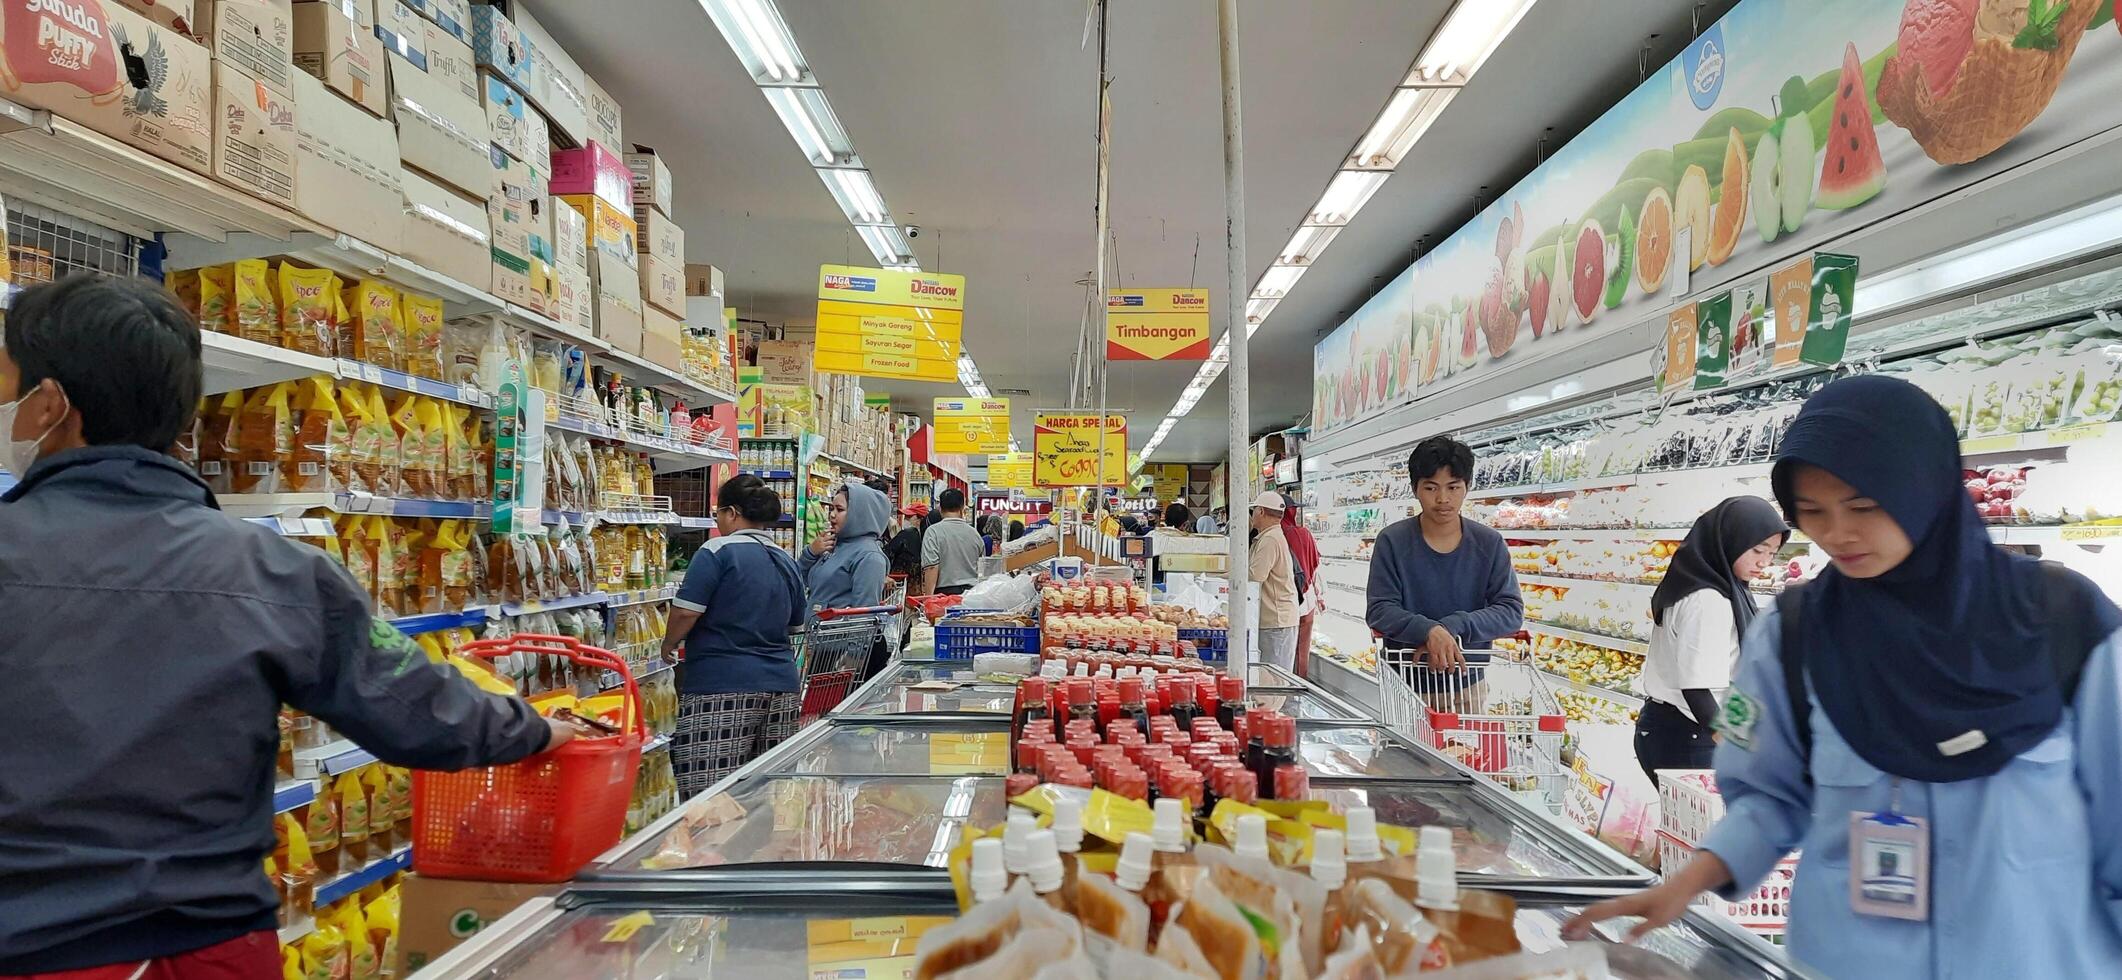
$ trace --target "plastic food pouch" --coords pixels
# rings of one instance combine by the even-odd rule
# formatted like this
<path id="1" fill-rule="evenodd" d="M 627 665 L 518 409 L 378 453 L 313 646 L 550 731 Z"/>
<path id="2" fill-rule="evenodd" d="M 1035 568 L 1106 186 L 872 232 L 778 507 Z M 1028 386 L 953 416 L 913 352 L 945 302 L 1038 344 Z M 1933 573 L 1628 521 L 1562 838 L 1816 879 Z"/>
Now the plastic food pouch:
<path id="1" fill-rule="evenodd" d="M 376 951 L 377 960 L 385 976 L 395 975 L 397 941 L 400 929 L 401 895 L 398 886 L 392 886 L 363 908 L 370 944 Z"/>
<path id="2" fill-rule="evenodd" d="M 337 305 L 338 277 L 328 270 L 303 268 L 283 261 L 275 268 L 272 280 L 279 313 L 280 345 L 288 349 L 324 357 L 337 357 Z"/>
<path id="3" fill-rule="evenodd" d="M 445 403 L 440 403 L 443 464 L 447 485 L 447 498 L 459 501 L 473 501 L 472 469 L 475 456 L 465 437 L 464 424 L 469 407 Z"/>
<path id="4" fill-rule="evenodd" d="M 445 376 L 442 358 L 444 322 L 444 308 L 441 299 L 406 292 L 400 294 L 401 317 L 404 329 L 406 372 L 419 377 L 440 380 Z"/>
<path id="5" fill-rule="evenodd" d="M 185 310 L 196 322 L 200 316 L 200 294 L 199 273 L 197 269 L 169 270 L 165 275 L 165 285 L 178 300 Z"/>
<path id="6" fill-rule="evenodd" d="M 245 398 L 238 426 L 236 458 L 240 464 L 231 481 L 235 493 L 278 493 L 280 473 L 291 467 L 293 442 L 295 436 L 293 412 L 294 382 L 284 382 L 271 386 L 252 389 Z"/>
<path id="7" fill-rule="evenodd" d="M 198 318 L 202 329 L 226 334 L 234 332 L 234 304 L 235 300 L 234 269 L 233 265 L 223 265 L 197 269 L 199 297 Z"/>
<path id="8" fill-rule="evenodd" d="M 268 263 L 262 259 L 248 259 L 234 263 L 233 270 L 231 315 L 233 333 L 243 338 L 274 346 L 280 345 L 282 338 Z"/>
<path id="9" fill-rule="evenodd" d="M 394 839 L 393 829 L 395 806 L 392 800 L 387 776 L 382 766 L 369 766 L 359 771 L 361 784 L 369 799 L 370 849 L 380 858 L 389 856 L 399 843 Z"/>
<path id="10" fill-rule="evenodd" d="M 349 433 L 348 451 L 342 477 L 342 487 L 350 492 L 369 493 L 377 478 L 381 460 L 380 449 L 380 435 L 370 414 L 369 404 L 359 385 L 340 383 L 336 390 L 341 412 Z"/>
<path id="11" fill-rule="evenodd" d="M 368 844 L 369 834 L 369 799 L 357 773 L 345 773 L 334 781 L 332 795 L 339 808 L 341 859 L 342 865 L 351 870 L 366 866 L 370 857 Z"/>
<path id="12" fill-rule="evenodd" d="M 434 541 L 430 542 L 428 553 L 439 555 L 438 578 L 441 590 L 441 605 L 443 611 L 466 609 L 472 605 L 476 597 L 476 582 L 471 554 L 472 544 L 469 531 L 462 521 L 447 521 L 440 524 Z"/>
<path id="13" fill-rule="evenodd" d="M 345 937 L 331 921 L 319 921 L 315 932 L 300 942 L 305 970 L 307 980 L 348 980 L 350 973 L 350 963 Z"/>
<path id="14" fill-rule="evenodd" d="M 362 361 L 393 370 L 403 370 L 405 361 L 403 328 L 400 322 L 397 291 L 386 283 L 374 280 L 361 280 L 345 290 L 348 295 L 345 301 L 351 312 L 354 328 L 352 356 Z"/>
<path id="15" fill-rule="evenodd" d="M 1385 973 L 1374 953 L 1372 942 L 1366 929 L 1360 927 L 1346 937 L 1339 950 L 1327 957 L 1318 980 L 1383 980 Z"/>
<path id="16" fill-rule="evenodd" d="M 233 474 L 237 449 L 236 442 L 243 401 L 243 392 L 231 391 L 211 401 L 201 423 L 201 434 L 198 444 L 199 457 L 197 472 L 213 491 L 224 494 L 232 492 Z"/>
<path id="17" fill-rule="evenodd" d="M 1259 980 L 1267 975 L 1269 963 L 1253 925 L 1242 911 L 1204 874 L 1194 887 L 1191 896 L 1175 908 L 1158 946 L 1158 957 L 1195 970 L 1195 957 L 1207 964 L 1219 980 Z M 1165 957 L 1167 945 L 1185 958 L 1173 959 Z"/>
<path id="18" fill-rule="evenodd" d="M 327 490 L 343 484 L 350 445 L 350 435 L 340 410 L 333 382 L 329 377 L 320 375 L 300 382 L 296 398 L 297 424 L 289 455 L 280 475 L 283 488 L 289 492 L 315 492 Z"/>
<path id="19" fill-rule="evenodd" d="M 316 866 L 323 875 L 336 874 L 340 868 L 340 841 L 339 818 L 336 802 L 328 795 L 321 795 L 307 806 L 303 829 Z"/>
<path id="20" fill-rule="evenodd" d="M 305 980 L 302 956 L 298 945 L 291 944 L 282 947 L 282 980 Z"/>
<path id="21" fill-rule="evenodd" d="M 338 903 L 332 916 L 334 925 L 345 939 L 348 951 L 349 967 L 348 980 L 380 980 L 381 965 L 375 948 L 369 938 L 367 924 L 358 898 Z"/>
<path id="22" fill-rule="evenodd" d="M 449 439 L 442 402 L 432 398 L 421 397 L 414 404 L 414 414 L 418 427 L 420 444 L 419 449 L 428 488 L 427 496 L 439 499 L 451 499 L 448 452 Z"/>
<path id="23" fill-rule="evenodd" d="M 308 916 L 313 908 L 314 892 L 320 873 L 306 830 L 291 812 L 276 817 L 276 837 L 284 839 L 285 847 L 275 851 L 283 881 L 281 888 L 286 897 L 290 917 Z"/>
<path id="24" fill-rule="evenodd" d="M 493 440 L 487 437 L 484 419 L 481 414 L 466 411 L 465 443 L 473 452 L 472 470 L 473 492 L 471 498 L 474 502 L 488 498 L 493 468 Z"/>
<path id="25" fill-rule="evenodd" d="M 424 451 L 425 443 L 417 412 L 418 396 L 406 394 L 390 409 L 389 420 L 400 446 L 400 483 L 408 496 L 432 498 L 432 468 L 427 463 Z"/>
<path id="26" fill-rule="evenodd" d="M 1221 846 L 1205 845 L 1195 849 L 1196 860 L 1207 870 L 1209 881 L 1244 912 L 1258 936 L 1272 976 L 1289 977 L 1309 976 L 1325 958 L 1320 945 L 1326 889 L 1307 875 L 1278 867 L 1269 861 L 1241 856 Z"/>
<path id="27" fill-rule="evenodd" d="M 367 386 L 365 393 L 369 403 L 369 411 L 376 424 L 375 430 L 379 439 L 380 459 L 377 482 L 371 492 L 380 496 L 401 496 L 406 494 L 402 473 L 401 433 L 386 408 L 385 399 L 379 386 Z"/>
<path id="28" fill-rule="evenodd" d="M 391 619 L 404 615 L 401 605 L 403 594 L 398 553 L 389 519 L 377 516 L 364 519 L 363 533 L 373 551 L 375 614 L 378 618 Z"/>
<path id="29" fill-rule="evenodd" d="M 396 559 L 396 584 L 399 590 L 397 608 L 401 610 L 418 609 L 420 602 L 420 575 L 422 556 L 429 535 L 422 525 L 403 519 L 396 520 L 385 518 L 393 554 Z"/>
<path id="30" fill-rule="evenodd" d="M 532 356 L 527 379 L 531 385 L 557 397 L 561 392 L 562 378 L 562 346 L 560 341 L 540 338 L 532 341 Z"/>
<path id="31" fill-rule="evenodd" d="M 1103 937 L 1108 944 L 1139 952 L 1147 949 L 1149 916 L 1148 907 L 1140 897 L 1118 886 L 1110 877 L 1100 874 L 1080 874 L 1076 882 L 1077 917 L 1087 932 Z"/>
<path id="32" fill-rule="evenodd" d="M 486 388 L 488 384 L 480 369 L 482 356 L 496 327 L 492 322 L 481 318 L 446 321 L 443 330 L 442 358 L 444 365 L 444 380 L 450 383 Z"/>
<path id="33" fill-rule="evenodd" d="M 1000 978 L 1051 978 L 1055 980 L 1098 980 L 1099 975 L 1095 968 L 1083 955 L 1077 937 L 1061 930 L 1042 928 L 1021 930 L 992 955 L 981 961 L 941 975 L 940 980 L 996 980 Z"/>
<path id="34" fill-rule="evenodd" d="M 412 839 L 413 804 L 412 799 L 412 786 L 410 770 L 396 767 L 387 767 L 386 772 L 393 785 L 393 795 L 397 808 L 395 816 L 397 837 L 408 842 Z"/>
<path id="35" fill-rule="evenodd" d="M 1066 939 L 1065 955 L 1072 955 L 1081 948 L 1080 927 L 1075 919 L 1048 906 L 1033 891 L 1028 880 L 1020 880 L 1002 898 L 974 907 L 956 921 L 925 932 L 916 945 L 913 973 L 915 980 L 940 977 L 988 960 L 1021 932 L 1050 929 Z"/>
<path id="36" fill-rule="evenodd" d="M 1436 926 L 1452 963 L 1466 963 L 1519 952 L 1521 948 L 1515 929 L 1516 908 L 1514 899 L 1496 892 L 1462 888 L 1458 894 L 1456 910 L 1441 910 L 1417 906 L 1418 911 Z"/>

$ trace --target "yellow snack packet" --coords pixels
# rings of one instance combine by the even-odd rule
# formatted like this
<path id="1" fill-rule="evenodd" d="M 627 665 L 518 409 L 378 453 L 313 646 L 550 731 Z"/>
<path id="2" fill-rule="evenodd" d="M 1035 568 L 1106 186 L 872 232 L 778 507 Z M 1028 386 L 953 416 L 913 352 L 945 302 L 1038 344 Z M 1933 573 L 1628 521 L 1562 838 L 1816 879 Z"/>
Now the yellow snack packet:
<path id="1" fill-rule="evenodd" d="M 333 916 L 334 924 L 346 941 L 349 964 L 348 980 L 381 980 L 381 963 L 377 950 L 369 937 L 369 931 L 362 909 L 362 903 L 356 898 L 339 903 Z"/>
<path id="2" fill-rule="evenodd" d="M 261 343 L 278 346 L 281 341 L 281 332 L 268 263 L 262 259 L 247 259 L 234 263 L 232 277 L 231 332 L 240 337 Z"/>
<path id="3" fill-rule="evenodd" d="M 353 358 L 394 370 L 403 370 L 405 358 L 402 326 L 399 319 L 398 292 L 386 283 L 373 280 L 361 280 L 343 290 L 352 319 Z"/>
<path id="4" fill-rule="evenodd" d="M 442 358 L 444 322 L 444 308 L 441 299 L 409 293 L 400 293 L 399 303 L 404 334 L 406 372 L 419 377 L 440 380 L 444 377 Z"/>
<path id="5" fill-rule="evenodd" d="M 296 405 L 297 421 L 289 454 L 281 472 L 282 488 L 289 492 L 317 492 L 345 485 L 350 451 L 350 436 L 331 377 L 320 375 L 299 383 Z"/>
<path id="6" fill-rule="evenodd" d="M 302 956 L 298 945 L 291 944 L 282 947 L 282 980 L 305 980 Z"/>
<path id="7" fill-rule="evenodd" d="M 186 311 L 197 321 L 200 314 L 200 294 L 199 271 L 195 269 L 168 270 L 165 275 L 165 285 L 177 298 Z"/>
<path id="8" fill-rule="evenodd" d="M 350 772 L 338 776 L 333 785 L 333 795 L 339 808 L 340 820 L 340 841 L 343 854 L 342 863 L 352 869 L 363 866 L 369 861 L 370 812 L 368 795 L 360 780 L 358 773 Z"/>
<path id="9" fill-rule="evenodd" d="M 316 930 L 301 941 L 300 946 L 304 963 L 306 980 L 346 980 L 349 974 L 350 964 L 347 945 L 343 934 L 327 917 L 317 922 Z"/>
<path id="10" fill-rule="evenodd" d="M 279 311 L 280 345 L 288 349 L 325 357 L 337 357 L 337 309 L 338 277 L 328 270 L 303 268 L 284 261 L 277 266 L 272 280 Z"/>
<path id="11" fill-rule="evenodd" d="M 202 329 L 226 334 L 234 332 L 234 266 L 222 265 L 198 269 L 198 319 Z"/>

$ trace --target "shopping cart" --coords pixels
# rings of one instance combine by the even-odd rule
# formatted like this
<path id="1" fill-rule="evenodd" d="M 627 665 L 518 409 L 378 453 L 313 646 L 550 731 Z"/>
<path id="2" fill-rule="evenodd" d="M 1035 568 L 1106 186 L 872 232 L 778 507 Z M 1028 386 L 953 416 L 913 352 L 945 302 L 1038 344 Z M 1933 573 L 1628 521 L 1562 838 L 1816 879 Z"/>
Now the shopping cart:
<path id="1" fill-rule="evenodd" d="M 1455 670 L 1435 671 L 1419 661 L 1420 650 L 1383 648 L 1377 658 L 1381 719 L 1386 725 L 1440 751 L 1513 791 L 1537 796 L 1551 809 L 1559 812 L 1568 781 L 1568 767 L 1561 761 L 1566 717 L 1535 666 L 1494 651 L 1465 650 L 1466 666 Z"/>
<path id="2" fill-rule="evenodd" d="M 467 656 L 491 658 L 518 655 L 562 657 L 586 667 L 620 674 L 630 710 L 625 731 L 606 737 L 578 737 L 562 747 L 507 765 L 446 772 L 412 772 L 413 867 L 421 876 L 493 881 L 549 883 L 570 880 L 578 869 L 620 840 L 647 733 L 638 686 L 622 657 L 567 637 L 520 633 L 512 637 L 468 642 L 460 650 Z"/>
<path id="3" fill-rule="evenodd" d="M 821 610 L 815 623 L 799 638 L 798 664 L 802 677 L 802 701 L 799 725 L 805 725 L 837 706 L 852 690 L 868 666 L 871 654 L 896 606 L 876 606 L 858 608 Z"/>

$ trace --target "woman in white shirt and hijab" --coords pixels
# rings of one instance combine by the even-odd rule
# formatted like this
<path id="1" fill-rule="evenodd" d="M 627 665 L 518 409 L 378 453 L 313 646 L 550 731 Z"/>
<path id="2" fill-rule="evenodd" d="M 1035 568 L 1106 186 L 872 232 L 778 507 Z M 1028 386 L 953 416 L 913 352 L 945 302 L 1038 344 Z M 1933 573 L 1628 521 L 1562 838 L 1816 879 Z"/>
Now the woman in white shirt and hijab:
<path id="1" fill-rule="evenodd" d="M 1712 731 L 1725 690 L 1729 686 L 1739 658 L 1740 642 L 1757 609 L 1748 584 L 1768 565 L 1787 541 L 1789 529 L 1773 504 L 1759 497 L 1741 496 L 1724 500 L 1696 520 L 1652 596 L 1654 629 L 1642 673 L 1645 701 L 1635 731 L 1638 762 L 1655 785 L 1658 769 L 1708 769 L 1714 749 Z"/>

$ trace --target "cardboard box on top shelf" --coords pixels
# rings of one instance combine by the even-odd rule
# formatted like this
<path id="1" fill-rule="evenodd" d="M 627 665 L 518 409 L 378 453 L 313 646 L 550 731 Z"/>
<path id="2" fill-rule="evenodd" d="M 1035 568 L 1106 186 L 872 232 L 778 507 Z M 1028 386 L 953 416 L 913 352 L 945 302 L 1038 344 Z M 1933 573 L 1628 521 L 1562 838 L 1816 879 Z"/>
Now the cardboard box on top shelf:
<path id="1" fill-rule="evenodd" d="M 637 223 L 644 221 L 645 212 L 651 209 L 659 211 L 667 217 L 674 214 L 674 191 L 672 177 L 665 160 L 650 147 L 637 145 L 623 156 L 632 176 L 633 196 Z"/>
<path id="2" fill-rule="evenodd" d="M 532 87 L 526 92 L 535 108 L 547 117 L 557 143 L 566 146 L 579 146 L 590 140 L 585 76 L 581 68 L 526 7 L 516 3 L 509 11 L 532 59 Z"/>
<path id="3" fill-rule="evenodd" d="M 594 141 L 607 146 L 625 146 L 622 137 L 622 126 L 623 114 L 620 104 L 592 77 L 585 74 L 584 79 L 586 100 L 588 108 L 588 129 L 586 143 Z"/>
<path id="4" fill-rule="evenodd" d="M 491 231 L 483 198 L 474 199 L 408 168 L 402 172 L 402 254 L 410 261 L 477 289 L 491 280 Z"/>
<path id="5" fill-rule="evenodd" d="M 428 22 L 401 0 L 375 0 L 375 33 L 390 55 L 398 57 L 422 71 L 428 70 Z"/>
<path id="6" fill-rule="evenodd" d="M 596 336 L 614 348 L 636 353 L 640 350 L 643 327 L 643 306 L 639 291 L 639 282 L 635 270 L 608 251 L 594 249 L 590 261 L 592 286 L 594 298 Z"/>
<path id="7" fill-rule="evenodd" d="M 194 25 L 215 61 L 234 64 L 247 74 L 284 94 L 290 90 L 294 63 L 292 12 L 286 0 L 211 0 L 198 6 L 194 13 Z"/>
<path id="8" fill-rule="evenodd" d="M 720 297 L 724 296 L 724 281 L 722 271 L 717 267 L 706 264 L 688 264 L 684 266 L 686 278 L 686 292 L 688 296 L 707 296 Z"/>
<path id="9" fill-rule="evenodd" d="M 398 252 L 402 236 L 402 209 L 401 166 L 396 131 L 388 121 L 371 116 L 354 104 L 333 96 L 322 81 L 304 73 L 295 77 L 296 149 L 296 209 L 313 220 L 390 253 Z"/>
<path id="10" fill-rule="evenodd" d="M 467 44 L 471 43 L 471 6 L 468 0 L 408 0 L 408 5 L 417 13 L 442 29 L 452 37 Z"/>
<path id="11" fill-rule="evenodd" d="M 208 50 L 188 38 L 123 7 L 79 8 L 76 18 L 40 0 L 0 0 L 9 45 L 0 46 L 0 96 L 29 108 L 42 109 L 200 173 L 210 173 L 212 158 L 212 74 Z M 166 72 L 145 74 L 146 87 L 135 87 L 136 76 L 120 68 L 119 35 L 137 57 L 165 57 Z M 56 51 L 78 52 L 79 58 L 60 65 L 49 56 Z"/>
<path id="12" fill-rule="evenodd" d="M 637 242 L 637 230 L 630 214 L 613 206 L 602 198 L 589 195 L 563 194 L 557 196 L 584 216 L 586 220 L 586 241 L 591 251 L 606 253 L 622 263 L 630 270 L 638 269 Z"/>
<path id="13" fill-rule="evenodd" d="M 556 894 L 564 886 L 555 884 L 509 884 L 429 878 L 418 874 L 408 874 L 399 882 L 400 904 L 396 962 L 384 966 L 395 970 L 398 977 L 407 977 L 433 962 L 481 930 L 532 899 Z"/>
<path id="14" fill-rule="evenodd" d="M 588 273 L 589 243 L 588 219 L 573 206 L 557 197 L 549 197 L 547 201 L 553 225 L 554 264 L 562 270 L 573 269 Z"/>
<path id="15" fill-rule="evenodd" d="M 541 115 L 530 107 L 524 95 L 493 74 L 482 68 L 482 96 L 492 142 L 542 176 L 551 166 L 547 149 L 550 139 L 545 121 Z"/>
<path id="16" fill-rule="evenodd" d="M 551 189 L 553 193 L 563 195 L 593 195 L 626 214 L 631 222 L 633 212 L 632 173 L 622 156 L 594 141 L 580 148 L 556 150 L 551 153 Z"/>
<path id="17" fill-rule="evenodd" d="M 294 98 L 250 75 L 230 60 L 214 61 L 214 132 L 211 170 L 213 177 L 261 199 L 289 207 L 295 207 L 297 125 Z"/>
<path id="18" fill-rule="evenodd" d="M 679 274 L 681 295 L 685 292 L 684 231 L 672 220 L 656 209 L 637 209 L 637 247 L 644 256 L 653 256 Z M 640 221 L 645 216 L 645 222 Z"/>
<path id="19" fill-rule="evenodd" d="M 595 336 L 595 302 L 591 276 L 587 267 L 573 269 L 562 268 L 556 269 L 556 301 L 551 316 L 562 324 L 578 328 L 584 336 Z"/>
<path id="20" fill-rule="evenodd" d="M 526 163 L 500 150 L 497 144 L 492 153 L 492 188 L 487 200 L 487 216 L 491 233 L 492 292 L 502 299 L 548 314 L 556 303 L 557 285 L 555 278 L 551 198 L 545 195 L 537 174 Z"/>
<path id="21" fill-rule="evenodd" d="M 192 22 L 195 5 L 194 0 L 117 0 L 121 5 L 140 14 L 159 26 L 166 27 L 188 36 L 194 34 L 195 28 Z"/>
<path id="22" fill-rule="evenodd" d="M 683 341 L 683 325 L 679 318 L 652 306 L 644 306 L 643 342 L 639 353 L 647 360 L 674 373 L 682 373 L 684 368 Z"/>
<path id="23" fill-rule="evenodd" d="M 388 112 L 386 67 L 383 43 L 374 33 L 373 6 L 356 0 L 304 0 L 293 5 L 294 61 L 300 70 L 325 82 L 328 89 L 380 117 Z"/>
<path id="24" fill-rule="evenodd" d="M 478 71 L 473 53 L 468 43 L 459 39 L 439 25 L 428 23 L 425 27 L 425 39 L 427 59 L 427 72 L 439 80 L 453 87 L 466 100 L 476 105 L 482 100 L 482 77 Z"/>
<path id="25" fill-rule="evenodd" d="M 683 275 L 679 268 L 651 255 L 641 255 L 638 262 L 642 296 L 644 303 L 663 310 L 674 316 L 682 316 L 684 310 Z"/>
<path id="26" fill-rule="evenodd" d="M 486 112 L 476 98 L 466 99 L 452 81 L 423 70 L 396 53 L 387 53 L 391 76 L 391 113 L 398 130 L 401 157 L 406 164 L 483 201 L 490 172 L 490 134 Z M 452 39 L 439 38 L 444 45 L 461 45 Z"/>
<path id="27" fill-rule="evenodd" d="M 499 76 L 519 91 L 528 93 L 534 85 L 535 74 L 531 56 L 513 22 L 495 7 L 483 5 L 472 7 L 472 48 L 478 64 Z"/>

